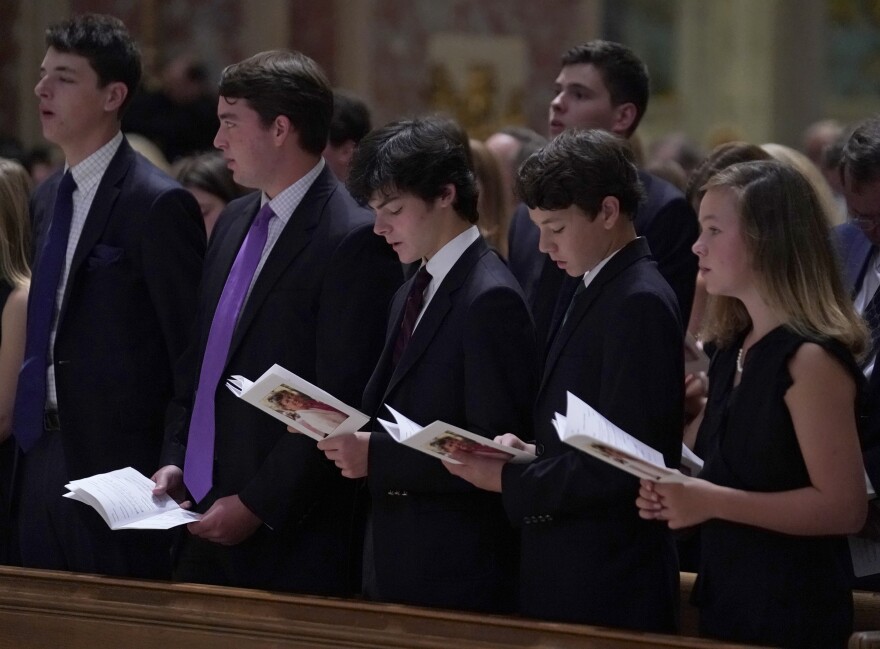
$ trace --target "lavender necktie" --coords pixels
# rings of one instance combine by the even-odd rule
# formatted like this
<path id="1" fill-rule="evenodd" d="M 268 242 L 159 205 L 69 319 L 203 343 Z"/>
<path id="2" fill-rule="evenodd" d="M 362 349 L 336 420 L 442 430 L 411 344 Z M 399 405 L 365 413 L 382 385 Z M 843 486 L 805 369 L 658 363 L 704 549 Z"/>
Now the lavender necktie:
<path id="1" fill-rule="evenodd" d="M 267 202 L 255 218 L 232 266 L 214 314 L 202 362 L 198 385 L 190 425 L 184 467 L 184 481 L 195 502 L 201 501 L 211 489 L 215 434 L 215 392 L 223 374 L 235 325 L 267 240 L 269 220 L 275 215 Z"/>
<path id="2" fill-rule="evenodd" d="M 43 433 L 46 401 L 46 388 L 49 342 L 56 301 L 56 294 L 64 265 L 73 211 L 73 194 L 76 184 L 69 169 L 61 179 L 56 195 L 52 219 L 31 284 L 29 298 L 24 361 L 19 374 L 13 414 L 13 431 L 18 445 L 27 453 Z"/>

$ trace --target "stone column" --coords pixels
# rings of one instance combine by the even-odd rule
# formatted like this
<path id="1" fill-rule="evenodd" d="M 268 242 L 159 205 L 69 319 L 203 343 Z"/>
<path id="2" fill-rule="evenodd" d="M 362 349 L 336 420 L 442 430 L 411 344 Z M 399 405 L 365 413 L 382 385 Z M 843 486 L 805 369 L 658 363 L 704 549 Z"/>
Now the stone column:
<path id="1" fill-rule="evenodd" d="M 70 2 L 66 0 L 43 0 L 36 2 L 21 0 L 19 4 L 19 15 L 14 31 L 18 47 L 17 68 L 17 97 L 19 134 L 25 147 L 30 147 L 44 142 L 40 125 L 36 98 L 33 91 L 39 76 L 39 68 L 46 51 L 44 35 L 47 27 L 70 14 Z"/>
<path id="2" fill-rule="evenodd" d="M 681 0 L 678 79 L 681 112 L 679 116 L 680 127 L 701 143 L 724 129 L 757 143 L 772 141 L 797 146 L 800 132 L 808 124 L 821 116 L 823 99 L 825 4 L 823 0 L 737 0 L 733 2 L 708 2 L 704 0 Z"/>

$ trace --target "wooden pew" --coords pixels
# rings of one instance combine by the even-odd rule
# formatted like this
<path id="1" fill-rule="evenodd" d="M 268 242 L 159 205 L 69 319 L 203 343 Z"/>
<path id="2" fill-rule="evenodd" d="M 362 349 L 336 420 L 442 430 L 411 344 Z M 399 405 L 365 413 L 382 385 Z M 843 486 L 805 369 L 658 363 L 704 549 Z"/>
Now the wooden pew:
<path id="1" fill-rule="evenodd" d="M 470 614 L 328 598 L 294 596 L 251 590 L 116 579 L 98 576 L 0 567 L 0 649 L 98 649 L 105 647 L 128 649 L 311 649 L 315 647 L 346 647 L 362 649 L 494 649 L 523 647 L 565 649 L 732 648 L 741 646 L 689 637 L 648 634 L 577 625 L 548 623 L 507 617 Z M 683 596 L 687 596 L 692 580 L 685 575 Z"/>

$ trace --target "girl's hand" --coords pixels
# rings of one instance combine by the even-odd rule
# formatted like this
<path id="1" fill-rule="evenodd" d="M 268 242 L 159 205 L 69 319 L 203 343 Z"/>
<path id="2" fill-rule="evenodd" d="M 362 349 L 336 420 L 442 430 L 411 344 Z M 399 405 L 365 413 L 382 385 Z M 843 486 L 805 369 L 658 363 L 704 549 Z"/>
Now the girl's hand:
<path id="1" fill-rule="evenodd" d="M 682 483 L 657 483 L 645 480 L 640 481 L 640 489 L 636 504 L 639 508 L 639 514 L 643 519 L 666 521 L 670 529 L 678 529 L 695 526 L 713 517 L 711 506 L 713 495 L 718 487 L 704 480 L 688 478 Z"/>

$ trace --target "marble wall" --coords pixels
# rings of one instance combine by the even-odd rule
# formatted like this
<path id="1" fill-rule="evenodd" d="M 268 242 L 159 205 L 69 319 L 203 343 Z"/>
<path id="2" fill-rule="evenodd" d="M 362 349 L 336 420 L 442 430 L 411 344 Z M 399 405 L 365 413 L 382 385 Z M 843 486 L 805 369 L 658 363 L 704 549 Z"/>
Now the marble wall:
<path id="1" fill-rule="evenodd" d="M 42 50 L 35 46 L 25 61 L 15 47 L 14 39 L 3 37 L 17 29 L 34 42 L 41 41 L 45 25 L 70 13 L 90 11 L 110 13 L 122 19 L 142 46 L 148 82 L 154 81 L 162 60 L 188 49 L 205 59 L 214 75 L 229 63 L 270 47 L 290 47 L 307 53 L 323 66 L 334 84 L 349 88 L 362 96 L 373 106 L 375 123 L 434 110 L 452 112 L 479 136 L 505 123 L 524 123 L 544 132 L 547 106 L 561 51 L 571 45 L 597 35 L 600 0 L 550 0 L 540 3 L 505 0 L 261 0 L 51 0 L 57 7 L 50 18 L 45 11 L 21 17 L 16 10 L 31 0 L 6 0 L 0 3 L 0 92 L 1 131 L 20 135 L 28 143 L 40 140 L 32 118 L 21 119 L 28 102 Z M 13 70 L 18 70 L 23 81 L 17 80 Z"/>
<path id="2" fill-rule="evenodd" d="M 19 10 L 18 4 L 13 2 L 0 2 L 0 137 L 18 134 L 20 127 L 16 98 L 20 84 L 16 62 L 19 57 L 20 48 L 14 27 L 18 24 Z"/>
<path id="3" fill-rule="evenodd" d="M 796 145 L 798 132 L 811 120 L 825 114 L 853 120 L 880 109 L 879 93 L 864 97 L 835 97 L 825 46 L 829 19 L 828 8 L 850 0 L 739 0 L 732 2 L 693 0 L 561 0 L 307 0 L 0 0 L 0 134 L 16 134 L 29 144 L 40 141 L 32 90 L 43 49 L 41 36 L 47 24 L 73 12 L 94 11 L 112 13 L 124 20 L 143 47 L 148 73 L 154 73 L 163 59 L 188 49 L 203 58 L 214 76 L 226 65 L 261 50 L 285 46 L 303 51 L 322 64 L 333 84 L 350 89 L 369 101 L 377 125 L 394 118 L 438 110 L 453 113 L 478 137 L 508 123 L 524 124 L 544 133 L 548 106 L 561 53 L 572 45 L 609 33 L 625 39 L 657 70 L 659 84 L 639 133 L 648 141 L 668 131 L 682 131 L 702 142 L 720 127 L 757 142 L 774 140 Z M 870 65 L 864 73 L 880 78 L 880 65 Z M 857 16 L 846 25 L 849 30 L 862 28 Z M 880 40 L 880 26 L 869 26 Z"/>

